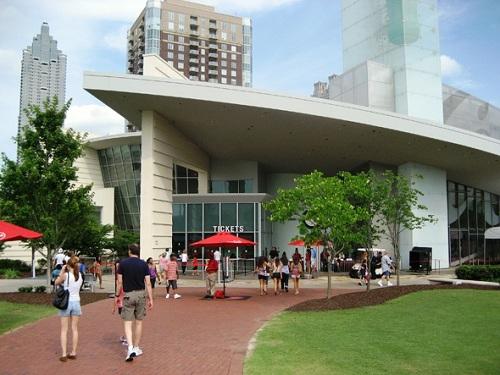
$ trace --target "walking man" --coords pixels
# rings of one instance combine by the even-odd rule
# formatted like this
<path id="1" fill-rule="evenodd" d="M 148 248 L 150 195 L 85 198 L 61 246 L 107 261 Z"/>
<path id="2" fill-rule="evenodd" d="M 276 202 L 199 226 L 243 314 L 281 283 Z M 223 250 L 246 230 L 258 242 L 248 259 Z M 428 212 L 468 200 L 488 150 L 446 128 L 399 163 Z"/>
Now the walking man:
<path id="1" fill-rule="evenodd" d="M 132 361 L 134 357 L 144 354 L 139 345 L 142 334 L 142 322 L 146 314 L 146 302 L 149 310 L 153 308 L 153 298 L 149 270 L 147 264 L 139 258 L 140 254 L 140 247 L 136 244 L 128 245 L 128 258 L 120 262 L 117 278 L 117 291 L 121 290 L 122 286 L 125 293 L 121 315 L 124 322 L 124 329 L 128 345 L 126 360 L 128 362 Z M 114 295 L 117 300 L 119 295 Z M 132 324 L 135 322 L 135 330 Z"/>
<path id="2" fill-rule="evenodd" d="M 393 284 L 389 281 L 390 273 L 392 265 L 392 261 L 390 257 L 388 255 L 386 251 L 384 251 L 383 254 L 381 261 L 382 271 L 382 276 L 381 280 L 378 281 L 378 285 L 382 287 L 383 285 L 383 279 L 387 280 L 387 286 L 392 286 Z"/>

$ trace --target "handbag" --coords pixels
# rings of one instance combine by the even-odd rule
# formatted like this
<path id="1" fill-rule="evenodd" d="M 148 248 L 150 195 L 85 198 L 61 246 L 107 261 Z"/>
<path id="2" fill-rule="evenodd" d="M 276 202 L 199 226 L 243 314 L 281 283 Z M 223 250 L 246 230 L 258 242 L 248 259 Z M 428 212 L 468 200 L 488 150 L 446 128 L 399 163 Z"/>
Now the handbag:
<path id="1" fill-rule="evenodd" d="M 55 307 L 61 310 L 65 310 L 68 308 L 69 300 L 69 290 L 64 288 L 62 285 L 58 285 L 56 289 L 52 304 Z M 67 285 L 69 288 L 69 271 L 67 274 Z"/>

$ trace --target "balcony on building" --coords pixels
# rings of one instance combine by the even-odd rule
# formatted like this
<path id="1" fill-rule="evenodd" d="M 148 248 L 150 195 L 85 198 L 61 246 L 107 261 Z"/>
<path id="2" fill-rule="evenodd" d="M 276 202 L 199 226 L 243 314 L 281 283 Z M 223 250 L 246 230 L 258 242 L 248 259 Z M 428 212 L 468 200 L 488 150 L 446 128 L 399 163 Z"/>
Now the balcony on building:
<path id="1" fill-rule="evenodd" d="M 190 49 L 189 54 L 192 56 L 199 56 L 199 52 L 198 49 Z"/>
<path id="2" fill-rule="evenodd" d="M 209 76 L 216 76 L 218 75 L 218 71 L 215 69 L 209 69 L 208 72 Z"/>
<path id="3" fill-rule="evenodd" d="M 218 58 L 218 54 L 216 53 L 211 52 L 208 54 L 209 60 L 217 60 Z"/>
<path id="4" fill-rule="evenodd" d="M 195 37 L 199 36 L 199 32 L 195 29 L 190 29 L 190 34 L 191 36 L 195 36 Z"/>
<path id="5" fill-rule="evenodd" d="M 215 43 L 211 43 L 210 42 L 209 47 L 210 52 L 216 52 L 217 50 L 217 44 Z"/>
<path id="6" fill-rule="evenodd" d="M 195 73 L 199 73 L 199 68 L 195 66 L 190 66 L 189 69 L 190 74 Z"/>
<path id="7" fill-rule="evenodd" d="M 191 38 L 189 43 L 190 47 L 191 48 L 195 47 L 195 48 L 199 47 L 200 43 L 199 40 L 195 39 L 193 39 Z"/>
<path id="8" fill-rule="evenodd" d="M 189 60 L 189 64 L 192 65 L 199 65 L 199 59 L 197 58 L 190 58 Z"/>
<path id="9" fill-rule="evenodd" d="M 209 61 L 209 67 L 217 68 L 218 66 L 218 62 L 216 61 Z"/>
<path id="10" fill-rule="evenodd" d="M 217 39 L 217 34 L 215 33 L 210 32 L 209 34 L 209 38 L 212 39 Z"/>

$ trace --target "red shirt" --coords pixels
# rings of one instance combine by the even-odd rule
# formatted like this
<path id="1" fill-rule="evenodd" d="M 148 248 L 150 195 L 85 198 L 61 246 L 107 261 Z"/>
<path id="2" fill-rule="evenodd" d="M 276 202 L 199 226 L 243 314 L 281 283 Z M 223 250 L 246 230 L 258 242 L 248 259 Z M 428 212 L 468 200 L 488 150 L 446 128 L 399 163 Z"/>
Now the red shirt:
<path id="1" fill-rule="evenodd" d="M 214 273 L 218 271 L 218 263 L 216 260 L 212 259 L 208 262 L 206 270 L 208 274 L 209 273 Z"/>

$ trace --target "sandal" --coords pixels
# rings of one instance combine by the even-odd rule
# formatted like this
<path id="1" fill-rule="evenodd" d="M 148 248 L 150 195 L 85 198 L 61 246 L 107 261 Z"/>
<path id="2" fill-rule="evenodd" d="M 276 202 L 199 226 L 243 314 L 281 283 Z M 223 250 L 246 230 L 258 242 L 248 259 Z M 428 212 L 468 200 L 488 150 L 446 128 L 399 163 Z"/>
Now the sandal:
<path id="1" fill-rule="evenodd" d="M 67 357 L 68 359 L 75 360 L 77 358 L 76 354 L 69 354 Z"/>
<path id="2" fill-rule="evenodd" d="M 68 360 L 67 356 L 62 356 L 58 359 L 62 362 L 67 362 L 67 358 Z"/>

